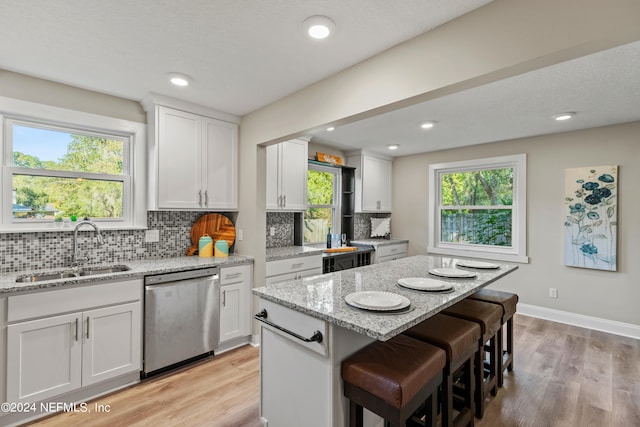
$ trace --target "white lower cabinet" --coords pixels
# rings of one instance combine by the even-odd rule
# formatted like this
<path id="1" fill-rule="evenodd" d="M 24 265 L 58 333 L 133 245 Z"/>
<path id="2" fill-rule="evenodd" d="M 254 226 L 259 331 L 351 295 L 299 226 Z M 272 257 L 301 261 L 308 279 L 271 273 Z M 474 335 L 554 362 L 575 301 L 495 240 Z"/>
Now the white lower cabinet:
<path id="1" fill-rule="evenodd" d="M 81 386 L 81 372 L 82 344 L 76 337 L 81 321 L 81 314 L 76 313 L 51 317 L 9 325 L 7 329 L 7 402 L 33 402 L 45 399 L 77 389 Z"/>
<path id="2" fill-rule="evenodd" d="M 223 344 L 232 340 L 251 335 L 251 321 L 250 323 L 251 307 L 252 267 L 251 264 L 240 266 L 220 268 L 220 319 L 219 344 Z"/>
<path id="3" fill-rule="evenodd" d="M 406 257 L 408 252 L 408 243 L 396 243 L 398 244 L 393 244 L 381 246 L 377 247 L 375 252 L 374 259 L 373 263 L 379 264 L 380 263 L 397 259 Z"/>
<path id="4" fill-rule="evenodd" d="M 308 256 L 296 257 L 279 260 L 270 261 L 266 263 L 266 274 L 265 285 L 270 285 L 290 280 L 299 279 L 316 275 L 322 274 L 322 254 Z"/>
<path id="5" fill-rule="evenodd" d="M 11 402 L 36 402 L 51 398 L 126 374 L 141 371 L 142 330 L 141 305 L 142 281 L 138 279 L 72 289 L 56 290 L 12 297 L 8 297 L 8 315 L 6 361 L 6 401 Z M 40 312 L 45 317 L 33 319 L 35 312 Z"/>

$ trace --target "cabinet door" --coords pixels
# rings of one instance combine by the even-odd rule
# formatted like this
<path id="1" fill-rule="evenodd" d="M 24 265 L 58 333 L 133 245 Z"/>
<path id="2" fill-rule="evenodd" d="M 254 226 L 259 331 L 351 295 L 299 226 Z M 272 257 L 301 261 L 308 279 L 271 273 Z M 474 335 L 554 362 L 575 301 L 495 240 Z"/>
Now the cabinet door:
<path id="1" fill-rule="evenodd" d="M 159 208 L 200 208 L 204 200 L 202 177 L 201 144 L 202 121 L 200 116 L 159 106 L 158 126 L 158 202 Z"/>
<path id="2" fill-rule="evenodd" d="M 275 144 L 267 147 L 266 150 L 266 209 L 273 210 L 280 208 L 279 177 L 279 144 Z"/>
<path id="3" fill-rule="evenodd" d="M 33 402 L 53 397 L 76 389 L 81 386 L 81 356 L 82 352 L 81 333 L 81 314 L 75 313 L 13 324 L 7 327 L 7 390 L 6 397 L 8 402 Z"/>
<path id="4" fill-rule="evenodd" d="M 308 147 L 306 141 L 292 140 L 280 144 L 282 151 L 280 169 L 281 167 L 281 195 L 284 196 L 284 209 L 289 210 L 306 210 L 308 157 Z"/>
<path id="5" fill-rule="evenodd" d="M 141 370 L 141 304 L 136 302 L 87 311 L 83 313 L 83 325 L 82 386 L 89 385 L 127 373 Z"/>
<path id="6" fill-rule="evenodd" d="M 247 285 L 241 282 L 220 287 L 220 343 L 236 338 L 248 335 L 247 328 L 248 323 L 247 320 L 248 314 L 245 305 L 248 297 L 247 292 Z"/>
<path id="7" fill-rule="evenodd" d="M 391 212 L 391 173 L 392 164 L 390 161 L 364 155 L 362 165 L 362 211 L 378 211 Z"/>
<path id="8" fill-rule="evenodd" d="M 202 160 L 202 168 L 206 173 L 206 185 L 204 186 L 203 207 L 210 209 L 237 209 L 237 125 L 205 117 L 203 124 L 204 140 Z"/>

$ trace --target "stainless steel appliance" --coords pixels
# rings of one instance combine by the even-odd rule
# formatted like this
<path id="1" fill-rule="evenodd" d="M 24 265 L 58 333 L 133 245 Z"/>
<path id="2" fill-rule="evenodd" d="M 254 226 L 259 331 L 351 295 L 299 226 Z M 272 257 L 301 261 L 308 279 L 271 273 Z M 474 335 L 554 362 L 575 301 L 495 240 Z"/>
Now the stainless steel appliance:
<path id="1" fill-rule="evenodd" d="M 145 277 L 145 310 L 144 363 L 143 376 L 200 357 L 212 354 L 218 341 L 219 327 L 219 272 L 217 266 L 202 269 L 155 275 Z"/>

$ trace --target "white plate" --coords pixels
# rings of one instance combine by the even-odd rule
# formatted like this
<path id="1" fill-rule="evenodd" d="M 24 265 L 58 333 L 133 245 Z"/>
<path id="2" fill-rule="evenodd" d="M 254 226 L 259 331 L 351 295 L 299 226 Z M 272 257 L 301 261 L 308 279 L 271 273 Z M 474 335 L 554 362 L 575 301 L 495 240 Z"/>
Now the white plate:
<path id="1" fill-rule="evenodd" d="M 431 291 L 444 291 L 452 289 L 453 287 L 450 283 L 446 283 L 442 281 L 437 280 L 428 278 L 416 277 L 409 278 L 402 278 L 398 280 L 398 284 L 404 287 L 416 290 Z"/>
<path id="2" fill-rule="evenodd" d="M 498 269 L 499 265 L 487 262 L 468 260 L 460 260 L 455 264 L 464 267 L 470 268 L 485 269 Z"/>
<path id="3" fill-rule="evenodd" d="M 435 268 L 430 270 L 429 269 L 429 273 L 437 276 L 449 278 L 472 278 L 476 277 L 476 273 L 468 271 L 458 269 L 454 268 Z"/>
<path id="4" fill-rule="evenodd" d="M 376 310 L 380 311 L 391 310 L 398 310 L 409 306 L 410 302 L 406 297 L 394 293 L 377 291 L 363 291 L 349 294 L 345 297 L 345 301 L 350 305 L 359 308 L 370 310 Z"/>

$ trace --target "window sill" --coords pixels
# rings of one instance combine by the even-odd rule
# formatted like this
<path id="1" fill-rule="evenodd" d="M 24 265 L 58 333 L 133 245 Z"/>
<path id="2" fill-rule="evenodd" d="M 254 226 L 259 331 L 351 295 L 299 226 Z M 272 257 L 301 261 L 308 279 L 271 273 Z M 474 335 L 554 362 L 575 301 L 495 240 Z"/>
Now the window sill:
<path id="1" fill-rule="evenodd" d="M 433 247 L 428 247 L 427 250 L 429 254 L 453 256 L 458 257 L 476 258 L 489 260 L 511 262 L 527 264 L 529 263 L 529 259 L 527 255 L 522 255 L 498 253 L 477 251 L 448 249 Z"/>

